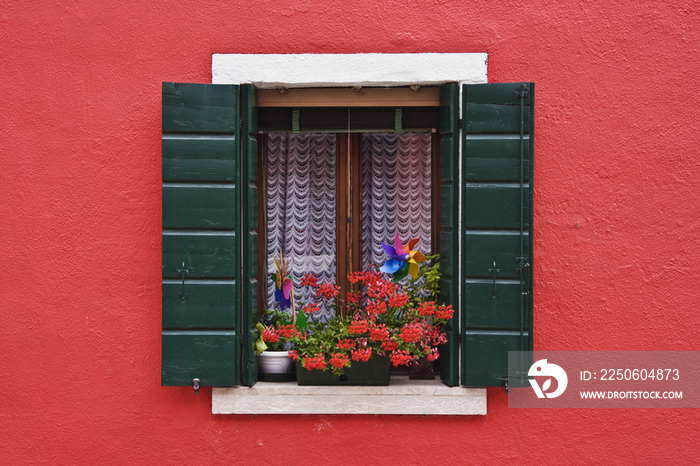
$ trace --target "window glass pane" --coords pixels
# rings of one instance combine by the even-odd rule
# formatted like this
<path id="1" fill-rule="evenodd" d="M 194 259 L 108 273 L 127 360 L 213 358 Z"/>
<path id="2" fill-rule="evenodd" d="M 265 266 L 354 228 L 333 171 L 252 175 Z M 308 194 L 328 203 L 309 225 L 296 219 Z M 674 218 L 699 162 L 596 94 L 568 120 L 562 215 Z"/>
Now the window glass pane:
<path id="1" fill-rule="evenodd" d="M 404 244 L 410 239 L 419 238 L 416 249 L 424 253 L 431 252 L 431 133 L 363 133 L 362 140 L 362 258 L 363 269 L 367 269 L 371 264 L 382 265 L 387 258 L 381 246 L 382 241 L 393 245 L 396 230 Z"/>
<path id="2" fill-rule="evenodd" d="M 308 302 L 308 287 L 302 289 L 300 285 L 303 274 L 315 274 L 321 283 L 335 283 L 336 267 L 336 151 L 334 134 L 307 133 L 296 134 L 282 133 L 269 133 L 267 140 L 267 262 L 268 273 L 272 275 L 276 271 L 273 254 L 278 257 L 281 250 L 286 260 L 290 259 L 290 266 L 294 276 L 295 298 Z M 280 309 L 274 299 L 274 283 L 267 277 L 267 308 Z M 322 308 L 320 318 L 328 318 L 328 310 Z"/>

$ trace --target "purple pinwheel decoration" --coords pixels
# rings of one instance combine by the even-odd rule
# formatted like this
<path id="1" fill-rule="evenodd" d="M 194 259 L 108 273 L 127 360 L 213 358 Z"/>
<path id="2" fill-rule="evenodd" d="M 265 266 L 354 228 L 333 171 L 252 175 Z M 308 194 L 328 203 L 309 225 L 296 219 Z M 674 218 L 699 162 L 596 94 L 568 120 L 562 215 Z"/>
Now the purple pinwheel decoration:
<path id="1" fill-rule="evenodd" d="M 293 304 L 293 297 L 292 293 L 293 287 L 292 275 L 288 267 L 288 262 L 284 261 L 281 251 L 280 252 L 280 258 L 278 263 L 277 258 L 273 256 L 277 270 L 275 274 L 271 277 L 275 285 L 275 300 L 279 303 L 282 310 L 292 307 L 292 311 L 294 311 Z"/>
<path id="2" fill-rule="evenodd" d="M 426 260 L 424 255 L 420 252 L 412 249 L 417 243 L 419 239 L 412 239 L 403 247 L 399 237 L 398 231 L 395 236 L 395 244 L 393 247 L 383 242 L 382 246 L 389 258 L 379 270 L 385 273 L 390 273 L 394 274 L 393 282 L 397 283 L 403 279 L 409 274 L 415 279 L 417 276 L 419 268 L 418 262 L 423 262 Z"/>

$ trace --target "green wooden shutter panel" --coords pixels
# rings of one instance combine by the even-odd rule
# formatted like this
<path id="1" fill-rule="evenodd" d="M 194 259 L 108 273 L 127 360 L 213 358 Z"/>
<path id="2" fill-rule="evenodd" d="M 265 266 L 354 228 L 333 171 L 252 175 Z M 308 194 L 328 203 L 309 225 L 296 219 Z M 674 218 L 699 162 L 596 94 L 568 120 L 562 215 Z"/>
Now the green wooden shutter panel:
<path id="1" fill-rule="evenodd" d="M 163 289 L 162 385 L 192 385 L 194 377 L 200 379 L 202 385 L 232 386 L 240 384 L 239 294 L 240 255 L 239 160 L 239 86 L 163 83 L 162 138 L 163 196 L 163 234 L 162 241 Z"/>
<path id="2" fill-rule="evenodd" d="M 532 351 L 532 235 L 534 100 L 534 84 L 509 83 L 470 85 L 463 86 L 462 153 L 462 308 L 461 316 L 462 358 L 462 384 L 472 386 L 503 386 L 508 376 L 508 351 Z M 520 267 L 525 263 L 530 265 L 525 268 Z"/>
<path id="3" fill-rule="evenodd" d="M 440 286 L 440 299 L 443 304 L 452 304 L 455 315 L 446 330 L 448 343 L 439 347 L 440 355 L 441 381 L 450 386 L 458 385 L 459 369 L 458 350 L 459 346 L 458 315 L 459 310 L 458 275 L 458 224 L 459 208 L 458 186 L 459 160 L 458 156 L 459 132 L 459 88 L 457 84 L 448 84 L 440 88 L 440 185 L 440 227 L 439 242 L 440 264 L 442 275 Z"/>
<path id="4" fill-rule="evenodd" d="M 255 326 L 258 321 L 258 234 L 256 230 L 258 226 L 258 190 L 256 185 L 258 174 L 257 109 L 256 91 L 253 85 L 242 85 L 241 94 L 242 124 L 241 130 L 242 162 L 241 174 L 242 218 L 241 230 L 242 234 L 242 266 L 243 270 L 242 279 L 242 307 L 241 311 L 242 359 L 243 384 L 249 386 L 254 385 L 258 377 L 258 357 L 255 348 L 255 342 L 258 337 L 258 331 Z"/>

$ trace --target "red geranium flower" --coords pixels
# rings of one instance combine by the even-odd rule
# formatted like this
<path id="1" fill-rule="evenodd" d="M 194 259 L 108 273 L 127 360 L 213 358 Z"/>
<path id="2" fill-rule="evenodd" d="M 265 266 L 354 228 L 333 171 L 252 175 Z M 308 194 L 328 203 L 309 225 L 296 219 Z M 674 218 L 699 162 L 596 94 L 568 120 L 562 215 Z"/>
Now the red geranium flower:
<path id="1" fill-rule="evenodd" d="M 341 368 L 346 366 L 349 365 L 349 359 L 348 355 L 340 353 L 333 353 L 331 358 L 329 361 L 332 366 L 336 368 Z"/>
<path id="2" fill-rule="evenodd" d="M 435 312 L 435 316 L 437 319 L 448 320 L 453 317 L 453 312 L 454 312 L 451 305 L 444 306 L 440 305 Z"/>
<path id="3" fill-rule="evenodd" d="M 384 301 L 374 300 L 370 300 L 367 305 L 367 311 L 370 315 L 374 315 L 383 314 L 387 311 L 386 303 Z"/>
<path id="4" fill-rule="evenodd" d="M 381 341 L 387 339 L 389 335 L 389 331 L 386 328 L 386 324 L 379 324 L 381 325 L 370 327 L 370 341 Z"/>
<path id="5" fill-rule="evenodd" d="M 365 362 L 369 360 L 370 357 L 372 352 L 372 348 L 370 346 L 369 348 L 363 349 L 359 349 L 352 351 L 352 360 L 355 361 L 361 361 Z"/>
<path id="6" fill-rule="evenodd" d="M 365 273 L 363 272 L 351 272 L 348 278 L 348 281 L 353 284 L 355 284 L 360 281 L 364 280 Z"/>
<path id="7" fill-rule="evenodd" d="M 315 275 L 311 274 L 305 274 L 302 278 L 301 282 L 301 286 L 306 286 L 313 287 L 317 286 L 318 279 Z"/>
<path id="8" fill-rule="evenodd" d="M 384 350 L 389 351 L 393 351 L 397 349 L 398 347 L 398 343 L 390 339 L 387 339 L 383 341 L 381 345 Z"/>
<path id="9" fill-rule="evenodd" d="M 422 334 L 422 328 L 421 324 L 417 323 L 413 323 L 407 324 L 401 329 L 399 336 L 403 341 L 407 343 L 411 343 L 418 342 Z"/>
<path id="10" fill-rule="evenodd" d="M 433 348 L 431 354 L 428 355 L 427 358 L 429 361 L 433 361 L 437 359 L 438 359 L 439 355 L 437 348 Z"/>
<path id="11" fill-rule="evenodd" d="M 408 303 L 408 295 L 404 292 L 397 292 L 390 296 L 388 303 L 390 307 L 396 308 L 400 308 Z"/>
<path id="12" fill-rule="evenodd" d="M 356 292 L 348 292 L 346 295 L 346 300 L 348 304 L 357 305 L 360 303 L 360 293 Z"/>
<path id="13" fill-rule="evenodd" d="M 362 334 L 367 332 L 369 328 L 369 324 L 367 320 L 354 320 L 349 324 L 348 328 L 348 332 L 352 334 Z"/>
<path id="14" fill-rule="evenodd" d="M 367 295 L 372 298 L 383 299 L 387 296 L 394 292 L 396 288 L 394 284 L 388 281 L 384 280 L 378 280 L 372 284 L 368 285 Z"/>
<path id="15" fill-rule="evenodd" d="M 320 308 L 318 304 L 314 303 L 308 303 L 301 309 L 307 314 L 317 313 L 320 312 Z"/>
<path id="16" fill-rule="evenodd" d="M 277 326 L 277 334 L 283 338 L 287 339 L 289 338 L 297 332 L 296 328 L 292 325 L 284 325 L 282 324 Z"/>
<path id="17" fill-rule="evenodd" d="M 435 304 L 431 301 L 425 301 L 427 302 L 422 302 L 418 307 L 417 311 L 420 316 L 430 316 L 434 315 L 436 308 Z"/>
<path id="18" fill-rule="evenodd" d="M 339 294 L 340 289 L 338 286 L 324 283 L 319 285 L 317 291 L 317 296 L 322 296 L 328 300 L 332 299 Z"/>
<path id="19" fill-rule="evenodd" d="M 352 349 L 354 348 L 356 344 L 356 340 L 352 339 L 339 339 L 338 343 L 335 345 L 340 349 Z"/>
<path id="20" fill-rule="evenodd" d="M 393 366 L 396 367 L 400 365 L 407 365 L 411 361 L 411 357 L 408 352 L 409 351 L 403 350 L 394 350 L 390 356 L 390 359 Z"/>
<path id="21" fill-rule="evenodd" d="M 279 341 L 279 335 L 275 332 L 274 328 L 272 328 L 266 327 L 263 331 L 262 337 L 264 342 L 269 343 L 275 343 Z"/>
<path id="22" fill-rule="evenodd" d="M 317 354 L 317 356 L 315 357 L 306 356 L 302 362 L 302 366 L 308 370 L 317 369 L 321 370 L 325 368 L 326 364 L 324 356 L 321 354 Z"/>

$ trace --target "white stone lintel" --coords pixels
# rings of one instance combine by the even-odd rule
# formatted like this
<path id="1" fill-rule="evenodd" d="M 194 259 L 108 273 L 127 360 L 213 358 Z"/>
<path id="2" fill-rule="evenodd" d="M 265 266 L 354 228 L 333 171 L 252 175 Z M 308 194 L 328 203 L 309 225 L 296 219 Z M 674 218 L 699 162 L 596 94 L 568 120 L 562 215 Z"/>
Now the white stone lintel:
<path id="1" fill-rule="evenodd" d="M 295 382 L 285 383 L 258 382 L 253 387 L 213 388 L 212 414 L 388 414 L 411 415 L 485 415 L 487 411 L 486 388 L 447 387 L 438 380 L 431 381 L 409 380 L 407 376 L 393 376 L 389 386 L 379 387 L 344 386 L 298 386 Z"/>
<path id="2" fill-rule="evenodd" d="M 272 88 L 366 86 L 437 85 L 449 82 L 470 83 L 487 83 L 487 53 L 430 53 L 404 54 L 363 53 L 359 54 L 212 54 L 212 84 L 228 84 L 251 83 L 260 88 Z"/>

